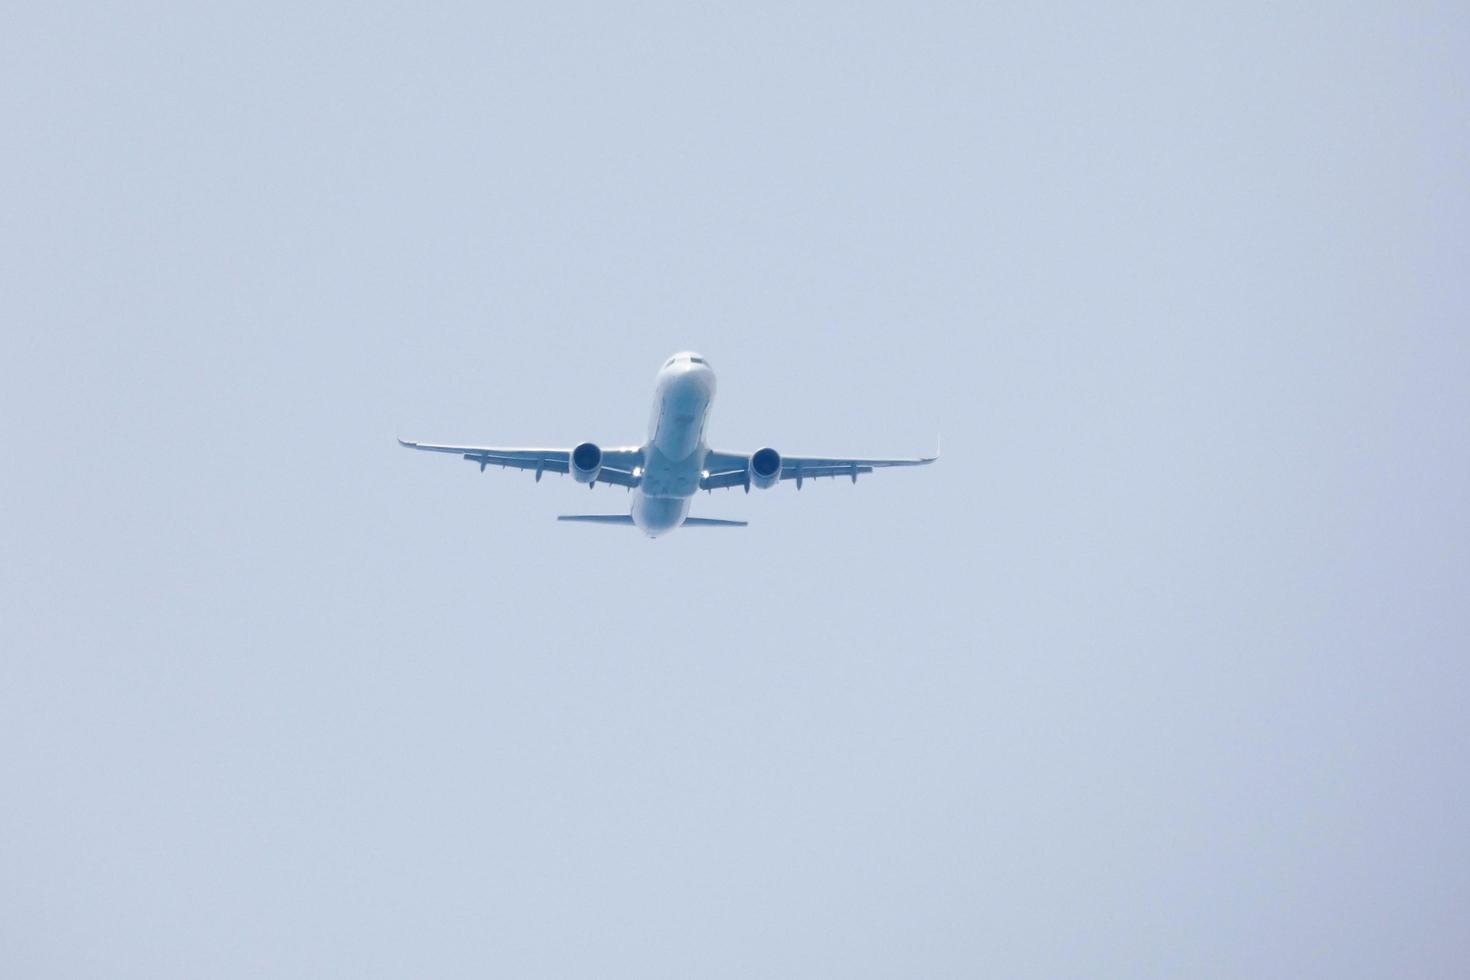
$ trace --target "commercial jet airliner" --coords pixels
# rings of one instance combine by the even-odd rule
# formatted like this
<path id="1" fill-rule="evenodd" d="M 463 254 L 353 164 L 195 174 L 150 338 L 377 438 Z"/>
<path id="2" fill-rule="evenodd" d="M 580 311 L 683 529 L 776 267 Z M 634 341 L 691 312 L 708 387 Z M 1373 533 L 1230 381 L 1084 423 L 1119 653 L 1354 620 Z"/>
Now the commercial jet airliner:
<path id="1" fill-rule="evenodd" d="M 633 495 L 630 514 L 561 515 L 558 520 L 636 526 L 651 538 L 684 526 L 745 526 L 748 522 L 687 516 L 695 491 L 737 487 L 767 489 L 784 480 L 794 480 L 798 491 L 807 478 L 849 476 L 855 484 L 858 476 L 879 468 L 926 465 L 938 458 L 878 459 L 784 456 L 773 448 L 761 448 L 752 453 L 732 453 L 709 449 L 704 441 L 705 427 L 716 388 L 714 373 L 706 359 L 691 351 L 669 357 L 657 374 L 655 399 L 646 442 L 642 447 L 604 448 L 588 441 L 569 449 L 458 446 L 399 441 L 406 448 L 459 455 L 484 469 L 490 465 L 534 471 L 537 482 L 545 471 L 566 474 L 591 487 L 599 483 L 628 487 Z"/>

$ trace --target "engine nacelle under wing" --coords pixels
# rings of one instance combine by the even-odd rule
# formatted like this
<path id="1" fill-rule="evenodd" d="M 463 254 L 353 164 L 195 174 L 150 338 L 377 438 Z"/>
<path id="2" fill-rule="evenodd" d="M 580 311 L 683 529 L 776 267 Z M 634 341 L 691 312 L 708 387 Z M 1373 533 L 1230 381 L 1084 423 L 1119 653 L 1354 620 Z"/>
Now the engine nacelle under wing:
<path id="1" fill-rule="evenodd" d="M 594 484 L 602 468 L 603 454 L 599 446 L 590 442 L 585 442 L 576 446 L 571 452 L 569 471 L 575 481 L 589 485 Z"/>
<path id="2" fill-rule="evenodd" d="M 747 465 L 747 475 L 748 483 L 760 489 L 767 489 L 779 482 L 782 465 L 781 453 L 772 448 L 767 447 L 758 450 L 750 456 Z"/>

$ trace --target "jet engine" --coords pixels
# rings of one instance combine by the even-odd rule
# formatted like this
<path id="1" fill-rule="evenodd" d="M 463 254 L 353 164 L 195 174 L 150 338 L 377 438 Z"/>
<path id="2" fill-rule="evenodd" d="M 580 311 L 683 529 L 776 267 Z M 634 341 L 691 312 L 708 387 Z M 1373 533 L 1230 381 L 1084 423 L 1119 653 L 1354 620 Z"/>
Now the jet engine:
<path id="1" fill-rule="evenodd" d="M 590 485 L 594 484 L 602 466 L 603 454 L 599 446 L 590 442 L 585 442 L 575 446 L 570 455 L 570 473 L 575 481 Z"/>
<path id="2" fill-rule="evenodd" d="M 749 483 L 760 489 L 767 489 L 773 486 L 779 481 L 782 464 L 781 455 L 774 449 L 767 447 L 758 450 L 749 457 L 747 469 L 747 478 Z"/>

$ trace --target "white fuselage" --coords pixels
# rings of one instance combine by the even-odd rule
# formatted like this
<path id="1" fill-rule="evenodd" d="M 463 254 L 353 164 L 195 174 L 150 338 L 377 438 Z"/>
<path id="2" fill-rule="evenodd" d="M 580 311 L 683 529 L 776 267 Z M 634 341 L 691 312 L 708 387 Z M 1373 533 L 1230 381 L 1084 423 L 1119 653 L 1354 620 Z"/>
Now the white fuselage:
<path id="1" fill-rule="evenodd" d="M 707 450 L 704 434 L 706 422 L 716 389 L 715 375 L 708 365 L 687 355 L 677 355 L 657 375 L 655 399 L 646 443 L 643 449 L 643 470 L 640 484 L 633 489 L 632 516 L 634 523 L 651 538 L 679 527 L 687 516 L 691 500 L 699 487 Z"/>

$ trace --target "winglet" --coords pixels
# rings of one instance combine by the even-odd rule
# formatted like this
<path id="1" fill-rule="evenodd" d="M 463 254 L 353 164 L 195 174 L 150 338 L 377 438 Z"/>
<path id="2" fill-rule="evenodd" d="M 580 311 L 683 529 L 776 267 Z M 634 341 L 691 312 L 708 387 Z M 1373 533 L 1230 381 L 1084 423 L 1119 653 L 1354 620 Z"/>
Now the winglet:
<path id="1" fill-rule="evenodd" d="M 397 441 L 400 446 L 407 448 L 416 448 L 418 444 L 414 442 L 404 440 L 400 437 L 397 437 Z"/>
<path id="2" fill-rule="evenodd" d="M 940 437 L 936 436 L 936 449 L 934 455 L 929 457 L 922 457 L 918 460 L 920 464 L 929 464 L 937 461 L 941 454 L 941 444 Z"/>

